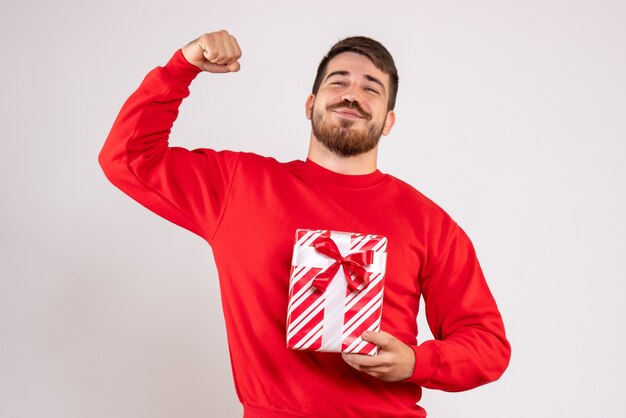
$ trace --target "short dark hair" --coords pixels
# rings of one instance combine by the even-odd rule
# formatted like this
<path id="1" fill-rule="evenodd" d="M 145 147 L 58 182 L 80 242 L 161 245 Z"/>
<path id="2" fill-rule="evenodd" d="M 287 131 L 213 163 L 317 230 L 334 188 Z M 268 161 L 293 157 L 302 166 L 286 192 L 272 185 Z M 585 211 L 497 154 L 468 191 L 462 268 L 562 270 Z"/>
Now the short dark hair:
<path id="1" fill-rule="evenodd" d="M 312 90 L 313 95 L 317 93 L 325 75 L 328 64 L 331 59 L 340 54 L 346 52 L 353 52 L 364 56 L 370 59 L 376 67 L 388 75 L 390 80 L 388 106 L 388 110 L 394 110 L 398 88 L 399 79 L 396 67 L 393 58 L 387 49 L 379 42 L 367 37 L 361 36 L 353 36 L 341 40 L 331 47 L 329 51 L 319 64 Z"/>

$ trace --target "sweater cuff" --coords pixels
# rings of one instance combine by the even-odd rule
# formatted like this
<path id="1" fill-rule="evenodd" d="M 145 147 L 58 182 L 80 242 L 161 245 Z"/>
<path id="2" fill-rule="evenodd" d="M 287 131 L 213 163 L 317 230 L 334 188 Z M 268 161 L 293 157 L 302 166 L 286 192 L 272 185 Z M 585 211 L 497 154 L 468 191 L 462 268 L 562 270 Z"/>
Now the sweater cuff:
<path id="1" fill-rule="evenodd" d="M 424 383 L 432 380 L 437 374 L 441 361 L 439 350 L 437 348 L 434 340 L 428 341 L 418 346 L 411 345 L 415 355 L 415 365 L 413 373 L 406 381 L 422 385 Z"/>
<path id="2" fill-rule="evenodd" d="M 187 61 L 183 54 L 181 49 L 178 49 L 164 67 L 163 67 L 170 77 L 174 78 L 182 82 L 191 83 L 202 70 Z"/>

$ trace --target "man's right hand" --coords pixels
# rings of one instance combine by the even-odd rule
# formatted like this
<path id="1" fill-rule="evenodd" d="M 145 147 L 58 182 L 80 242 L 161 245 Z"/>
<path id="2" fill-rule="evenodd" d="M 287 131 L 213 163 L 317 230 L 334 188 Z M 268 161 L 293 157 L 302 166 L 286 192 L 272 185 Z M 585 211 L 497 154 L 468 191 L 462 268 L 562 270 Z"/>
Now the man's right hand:
<path id="1" fill-rule="evenodd" d="M 213 73 L 221 73 L 236 72 L 240 70 L 240 65 L 238 61 L 242 54 L 236 38 L 224 30 L 216 32 L 206 33 L 182 48 L 182 53 L 188 62 L 202 70 Z"/>

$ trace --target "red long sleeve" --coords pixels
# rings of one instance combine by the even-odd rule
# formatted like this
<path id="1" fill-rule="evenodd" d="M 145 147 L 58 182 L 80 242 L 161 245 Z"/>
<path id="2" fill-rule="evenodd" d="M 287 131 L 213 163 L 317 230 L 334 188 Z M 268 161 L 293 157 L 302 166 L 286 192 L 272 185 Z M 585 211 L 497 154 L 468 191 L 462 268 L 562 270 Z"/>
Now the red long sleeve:
<path id="1" fill-rule="evenodd" d="M 226 151 L 219 152 L 209 149 L 199 149 L 191 151 L 178 147 L 168 147 L 168 138 L 182 100 L 189 95 L 188 87 L 200 70 L 186 62 L 180 49 L 165 66 L 156 68 L 147 75 L 139 89 L 130 96 L 122 108 L 99 155 L 99 162 L 108 179 L 116 186 L 155 213 L 209 240 L 220 215 L 230 182 L 239 157 L 238 153 Z"/>
<path id="2" fill-rule="evenodd" d="M 235 386 L 246 417 L 282 418 L 291 417 L 425 417 L 425 412 L 418 404 L 422 386 L 450 391 L 465 390 L 497 379 L 508 365 L 510 350 L 500 313 L 485 280 L 469 238 L 442 209 L 408 184 L 381 172 L 352 176 L 331 172 L 309 160 L 284 163 L 254 154 L 206 149 L 188 150 L 168 145 L 168 138 L 182 101 L 189 93 L 188 85 L 200 71 L 185 61 L 179 50 L 165 66 L 152 70 L 123 106 L 100 153 L 99 162 L 112 183 L 153 212 L 205 238 L 212 247 L 218 272 Z M 285 345 L 288 290 L 294 232 L 299 228 L 379 234 L 388 238 L 387 261 L 381 328 L 412 347 L 416 358 L 415 373 L 404 382 L 386 383 L 349 367 L 338 354 L 290 350 Z M 427 320 L 436 339 L 416 346 L 417 328 L 416 319 L 422 294 L 425 300 Z"/>
<path id="3" fill-rule="evenodd" d="M 413 346 L 417 361 L 414 373 L 410 380 L 429 388 L 450 391 L 463 391 L 493 381 L 501 376 L 508 364 L 511 352 L 510 347 L 505 335 L 501 317 L 484 277 L 470 240 L 458 226 L 454 225 L 442 248 L 438 251 L 432 250 L 436 255 L 434 260 L 427 264 L 424 275 L 421 279 L 421 286 L 426 308 L 426 317 L 435 340 L 428 341 L 418 346 Z"/>

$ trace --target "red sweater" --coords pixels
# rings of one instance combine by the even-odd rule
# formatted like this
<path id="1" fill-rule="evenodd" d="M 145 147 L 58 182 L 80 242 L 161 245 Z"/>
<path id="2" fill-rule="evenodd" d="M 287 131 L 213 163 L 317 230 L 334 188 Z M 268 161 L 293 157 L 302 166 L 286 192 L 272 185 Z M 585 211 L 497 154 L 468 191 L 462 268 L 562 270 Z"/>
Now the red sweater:
<path id="1" fill-rule="evenodd" d="M 365 175 L 343 175 L 328 170 L 308 160 L 284 163 L 249 153 L 168 147 L 168 137 L 183 99 L 189 95 L 189 85 L 200 71 L 187 62 L 179 49 L 166 66 L 153 69 L 122 107 L 98 159 L 110 182 L 159 215 L 203 237 L 212 247 L 218 271 L 235 385 L 246 417 L 425 417 L 425 411 L 415 404 L 421 397 L 421 386 L 459 392 L 497 379 L 508 365 L 510 350 L 499 311 L 482 274 L 470 240 L 458 225 L 439 207 L 406 183 L 379 171 Z M 295 229 L 324 229 L 385 235 L 388 239 L 387 271 L 381 328 L 413 347 L 416 361 L 414 374 L 404 382 L 386 383 L 349 367 L 339 354 L 288 350 L 285 345 L 289 276 Z M 416 325 L 420 296 L 424 297 L 428 322 L 435 339 L 416 346 L 417 329 Z"/>

